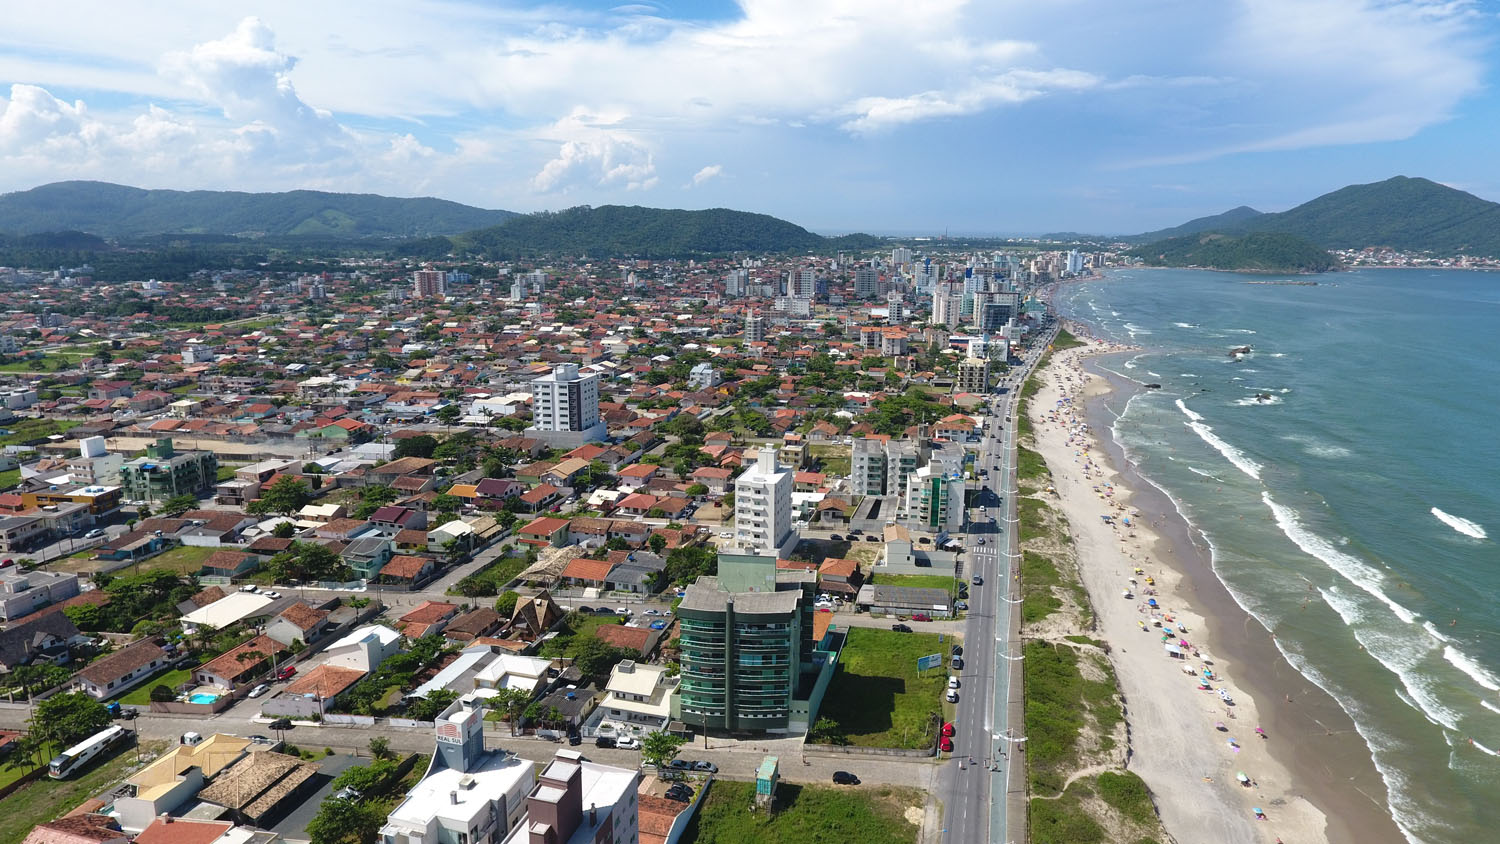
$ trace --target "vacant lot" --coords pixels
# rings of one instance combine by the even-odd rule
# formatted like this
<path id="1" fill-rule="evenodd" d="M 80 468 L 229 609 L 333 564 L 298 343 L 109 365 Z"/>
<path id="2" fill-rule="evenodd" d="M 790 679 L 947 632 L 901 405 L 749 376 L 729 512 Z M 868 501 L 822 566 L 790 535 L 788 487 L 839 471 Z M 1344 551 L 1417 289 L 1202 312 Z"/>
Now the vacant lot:
<path id="1" fill-rule="evenodd" d="M 916 841 L 920 826 L 909 819 L 908 810 L 915 809 L 909 816 L 917 818 L 926 798 L 918 789 L 891 787 L 802 786 L 783 783 L 777 787 L 775 809 L 770 815 L 752 810 L 755 783 L 715 781 L 682 839 L 685 844 L 783 844 L 787 842 L 859 842 L 863 844 L 910 844 Z"/>
<path id="2" fill-rule="evenodd" d="M 62 816 L 84 801 L 111 787 L 137 768 L 138 750 L 131 746 L 122 746 L 107 758 L 95 761 L 80 774 L 60 781 L 43 776 L 0 800 L 0 835 L 0 844 L 19 844 L 36 825 Z M 163 746 L 161 742 L 148 742 L 140 750 L 142 758 L 153 759 L 153 750 L 159 753 Z"/>
<path id="3" fill-rule="evenodd" d="M 820 717 L 835 720 L 850 745 L 917 749 L 930 746 L 941 716 L 943 691 L 946 687 L 947 671 L 935 668 L 918 677 L 917 658 L 946 651 L 953 643 L 951 639 L 940 642 L 937 634 L 906 634 L 874 628 L 856 627 L 849 630 L 839 669 L 826 694 Z"/>
<path id="4" fill-rule="evenodd" d="M 206 560 L 219 549 L 207 547 L 178 546 L 163 553 L 116 571 L 120 574 L 132 574 L 159 571 L 168 571 L 179 574 L 195 574 L 202 568 Z M 81 574 L 91 574 L 117 564 L 111 561 L 91 559 L 92 552 L 81 552 L 46 564 L 49 570 L 71 572 Z"/>
<path id="5" fill-rule="evenodd" d="M 920 588 L 929 588 L 940 589 L 951 594 L 955 589 L 955 578 L 950 575 L 900 575 L 878 574 L 875 579 L 876 583 L 884 585 Z"/>

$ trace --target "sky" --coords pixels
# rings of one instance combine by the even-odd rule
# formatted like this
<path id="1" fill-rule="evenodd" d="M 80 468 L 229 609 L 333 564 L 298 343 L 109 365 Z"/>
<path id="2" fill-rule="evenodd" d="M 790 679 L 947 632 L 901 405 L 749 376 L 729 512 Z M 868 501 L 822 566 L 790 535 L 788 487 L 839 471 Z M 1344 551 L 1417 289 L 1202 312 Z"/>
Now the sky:
<path id="1" fill-rule="evenodd" d="M 6 4 L 0 14 L 0 192 L 68 179 L 94 179 L 151 188 L 265 191 L 301 188 L 440 198 L 523 212 L 612 203 L 680 208 L 727 207 L 776 215 L 817 231 L 903 234 L 1136 233 L 1245 205 L 1280 211 L 1338 187 L 1401 175 L 1423 176 L 1499 201 L 1500 100 L 1492 88 L 1500 0 L 652 0 L 640 3 L 400 0 L 56 2 Z"/>

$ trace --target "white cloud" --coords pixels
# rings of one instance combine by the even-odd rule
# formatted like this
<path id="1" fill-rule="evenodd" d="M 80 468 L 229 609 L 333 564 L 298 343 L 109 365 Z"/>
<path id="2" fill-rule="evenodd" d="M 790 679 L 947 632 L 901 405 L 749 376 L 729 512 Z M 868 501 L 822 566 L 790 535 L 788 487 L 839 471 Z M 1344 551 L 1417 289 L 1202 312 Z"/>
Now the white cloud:
<path id="1" fill-rule="evenodd" d="M 540 137 L 547 140 L 562 140 L 556 156 L 545 164 L 532 180 L 533 189 L 542 192 L 567 191 L 581 186 L 618 187 L 628 190 L 648 190 L 658 183 L 653 153 L 629 133 L 611 128 L 625 119 L 620 113 L 597 114 L 577 109 L 541 133 Z"/>
<path id="2" fill-rule="evenodd" d="M 1101 80 L 1092 74 L 1066 70 L 1046 71 L 1012 70 L 985 80 L 975 80 L 956 91 L 928 91 L 904 97 L 864 97 L 841 109 L 841 113 L 855 116 L 842 124 L 843 128 L 855 132 L 872 132 L 929 119 L 971 115 L 1001 104 L 1018 104 L 1051 92 L 1084 90 L 1098 85 Z"/>
<path id="3" fill-rule="evenodd" d="M 698 187 L 712 179 L 720 177 L 723 171 L 722 165 L 716 164 L 703 167 L 691 177 L 689 184 L 685 186 L 691 188 Z"/>

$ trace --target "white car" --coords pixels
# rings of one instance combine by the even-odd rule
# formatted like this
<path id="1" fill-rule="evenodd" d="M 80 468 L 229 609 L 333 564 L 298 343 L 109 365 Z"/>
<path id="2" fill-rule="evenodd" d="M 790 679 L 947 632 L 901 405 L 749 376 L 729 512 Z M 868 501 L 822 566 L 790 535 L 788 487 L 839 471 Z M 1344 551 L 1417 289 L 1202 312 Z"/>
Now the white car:
<path id="1" fill-rule="evenodd" d="M 638 738 L 632 737 L 626 737 L 617 740 L 615 746 L 617 749 L 636 750 L 640 749 L 641 744 Z"/>
<path id="2" fill-rule="evenodd" d="M 273 599 L 278 599 L 281 597 L 280 593 L 273 590 L 269 590 L 262 593 L 261 594 Z"/>
<path id="3" fill-rule="evenodd" d="M 946 692 L 946 700 L 951 703 L 956 703 L 960 700 L 957 691 L 951 689 Z"/>
<path id="4" fill-rule="evenodd" d="M 718 536 L 723 539 L 729 539 L 733 537 L 733 533 L 729 531 L 721 531 Z"/>
<path id="5" fill-rule="evenodd" d="M 248 696 L 251 698 L 257 698 L 267 693 L 270 689 L 269 685 L 263 683 L 258 685 L 249 692 Z"/>
<path id="6" fill-rule="evenodd" d="M 956 676 L 950 676 L 948 682 L 948 688 L 951 690 L 960 688 L 960 679 Z"/>
<path id="7" fill-rule="evenodd" d="M 247 593 L 254 593 L 258 591 L 257 585 L 253 584 L 245 584 L 240 587 L 239 591 Z"/>
<path id="8" fill-rule="evenodd" d="M 628 616 L 632 613 L 628 608 L 624 607 L 618 607 L 613 611 L 618 615 L 624 616 Z"/>

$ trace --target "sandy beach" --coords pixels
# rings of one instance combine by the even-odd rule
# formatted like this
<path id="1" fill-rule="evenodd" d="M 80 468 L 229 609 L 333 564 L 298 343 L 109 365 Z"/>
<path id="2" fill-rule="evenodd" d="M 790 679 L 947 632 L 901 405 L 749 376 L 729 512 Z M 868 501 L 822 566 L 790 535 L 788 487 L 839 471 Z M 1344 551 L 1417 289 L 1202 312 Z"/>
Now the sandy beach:
<path id="1" fill-rule="evenodd" d="M 1028 406 L 1037 446 L 1052 473 L 1056 505 L 1070 522 L 1084 584 L 1096 608 L 1100 635 L 1108 642 L 1125 701 L 1133 754 L 1129 766 L 1152 788 L 1165 826 L 1178 842 L 1316 842 L 1329 840 L 1327 817 L 1309 801 L 1274 748 L 1288 739 L 1262 723 L 1250 693 L 1236 682 L 1238 666 L 1213 644 L 1202 610 L 1189 602 L 1193 591 L 1177 555 L 1196 553 L 1196 548 L 1179 549 L 1161 533 L 1166 515 L 1138 509 L 1101 442 L 1085 415 L 1084 404 L 1111 390 L 1107 381 L 1083 370 L 1084 358 L 1117 350 L 1104 344 L 1057 352 L 1038 378 L 1041 389 Z M 1181 649 L 1184 659 L 1168 654 L 1167 644 Z"/>

